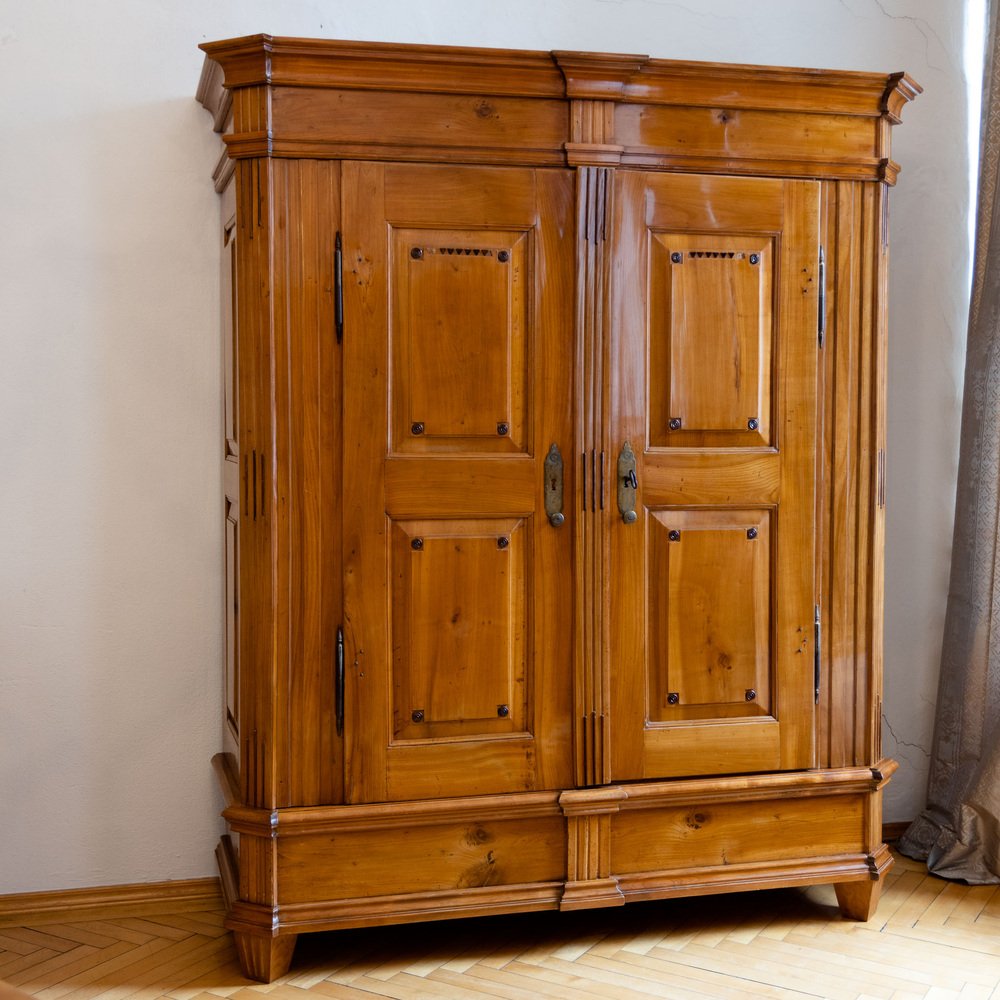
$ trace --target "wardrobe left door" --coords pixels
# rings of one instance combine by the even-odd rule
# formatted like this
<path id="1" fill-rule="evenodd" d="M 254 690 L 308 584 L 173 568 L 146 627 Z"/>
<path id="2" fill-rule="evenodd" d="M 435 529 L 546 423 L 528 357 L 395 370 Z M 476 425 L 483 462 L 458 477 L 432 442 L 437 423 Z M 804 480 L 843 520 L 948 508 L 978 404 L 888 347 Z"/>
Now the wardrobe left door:
<path id="1" fill-rule="evenodd" d="M 344 410 L 343 492 L 345 599 L 347 800 L 357 803 L 560 788 L 572 780 L 572 512 L 559 496 L 573 497 L 573 176 L 561 170 L 366 163 L 343 164 Z"/>

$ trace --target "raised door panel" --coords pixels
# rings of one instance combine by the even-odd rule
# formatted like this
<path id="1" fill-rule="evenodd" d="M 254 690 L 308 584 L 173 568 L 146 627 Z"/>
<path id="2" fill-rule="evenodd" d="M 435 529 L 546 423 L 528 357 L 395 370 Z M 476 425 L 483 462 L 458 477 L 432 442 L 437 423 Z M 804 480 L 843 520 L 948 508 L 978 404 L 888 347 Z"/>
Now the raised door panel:
<path id="1" fill-rule="evenodd" d="M 417 740 L 444 737 L 474 737 L 525 732 L 527 656 L 524 643 L 528 609 L 528 542 L 524 519 L 397 521 L 393 523 L 392 561 L 393 735 L 395 740 Z"/>
<path id="2" fill-rule="evenodd" d="M 529 372 L 527 368 L 526 347 L 530 239 L 524 232 L 487 230 L 417 230 L 393 228 L 392 260 L 394 264 L 392 337 L 393 355 L 391 407 L 394 450 L 408 454 L 452 452 L 509 453 L 525 450 Z"/>
<path id="3" fill-rule="evenodd" d="M 740 446 L 769 443 L 771 398 L 772 302 L 772 271 L 774 256 L 771 237 L 722 235 L 711 238 L 698 234 L 656 232 L 650 240 L 650 287 L 652 323 L 649 336 L 650 378 L 656 389 L 649 396 L 650 445 L 657 446 Z"/>
<path id="4" fill-rule="evenodd" d="M 344 167 L 345 351 L 345 633 L 348 650 L 347 705 L 347 798 L 354 802 L 520 791 L 564 786 L 572 776 L 571 712 L 572 532 L 549 522 L 544 505 L 544 460 L 553 443 L 567 454 L 572 446 L 572 370 L 565 364 L 572 342 L 572 175 L 557 171 L 346 163 Z"/>
<path id="5" fill-rule="evenodd" d="M 630 174 L 618 179 L 610 350 L 611 446 L 629 445 L 635 456 L 634 520 L 611 511 L 609 613 L 612 659 L 611 773 L 614 780 L 802 768 L 813 766 L 813 623 L 815 594 L 814 541 L 817 422 L 818 185 L 813 182 Z"/>
<path id="6" fill-rule="evenodd" d="M 771 552 L 768 510 L 680 510 L 653 511 L 647 535 L 647 559 L 649 567 L 649 719 L 652 723 L 719 718 L 750 718 L 770 715 L 770 572 Z"/>

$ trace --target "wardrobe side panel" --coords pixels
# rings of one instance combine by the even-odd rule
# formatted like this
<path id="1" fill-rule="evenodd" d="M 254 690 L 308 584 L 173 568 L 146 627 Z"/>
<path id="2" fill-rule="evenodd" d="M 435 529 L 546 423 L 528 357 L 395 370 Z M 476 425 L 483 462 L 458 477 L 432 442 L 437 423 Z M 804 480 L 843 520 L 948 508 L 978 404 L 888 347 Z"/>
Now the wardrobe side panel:
<path id="1" fill-rule="evenodd" d="M 236 325 L 238 433 L 240 448 L 239 575 L 238 638 L 240 653 L 239 705 L 240 765 L 243 804 L 267 809 L 276 805 L 276 785 L 274 723 L 275 705 L 273 623 L 275 610 L 272 493 L 274 478 L 272 418 L 272 318 L 270 304 L 270 233 L 268 203 L 269 172 L 267 160 L 241 160 L 236 167 Z"/>
<path id="2" fill-rule="evenodd" d="M 819 496 L 819 586 L 822 633 L 818 733 L 820 765 L 832 767 L 875 765 L 881 757 L 880 724 L 884 512 L 885 310 L 884 306 L 886 254 L 883 217 L 884 185 L 868 182 L 838 182 L 825 184 L 823 200 L 827 293 L 824 347 L 821 358 L 824 480 Z"/>
<path id="3" fill-rule="evenodd" d="M 239 565 L 240 461 L 238 431 L 238 398 L 237 394 L 238 358 L 236 339 L 236 198 L 235 179 L 231 178 L 220 199 L 221 219 L 220 297 L 222 334 L 223 432 L 221 444 L 223 462 L 224 568 L 224 672 L 223 751 L 235 762 L 239 760 L 239 688 L 240 678 L 239 623 Z"/>

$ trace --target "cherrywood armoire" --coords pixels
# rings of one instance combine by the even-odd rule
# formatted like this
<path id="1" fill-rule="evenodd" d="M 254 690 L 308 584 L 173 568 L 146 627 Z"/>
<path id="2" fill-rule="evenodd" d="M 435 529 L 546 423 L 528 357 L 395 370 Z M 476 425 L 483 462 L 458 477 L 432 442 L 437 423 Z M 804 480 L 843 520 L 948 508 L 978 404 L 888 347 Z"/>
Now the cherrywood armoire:
<path id="1" fill-rule="evenodd" d="M 846 917 L 868 919 L 891 861 L 881 833 L 881 790 L 895 768 L 880 746 L 888 191 L 896 178 L 889 132 L 919 88 L 908 76 L 679 62 L 634 55 L 493 50 L 256 37 L 210 43 L 198 95 L 226 142 L 214 179 L 222 198 L 225 370 L 226 748 L 214 761 L 229 802 L 219 856 L 231 927 L 247 974 L 266 981 L 286 971 L 299 932 L 505 912 L 614 906 L 635 900 L 831 882 Z"/>

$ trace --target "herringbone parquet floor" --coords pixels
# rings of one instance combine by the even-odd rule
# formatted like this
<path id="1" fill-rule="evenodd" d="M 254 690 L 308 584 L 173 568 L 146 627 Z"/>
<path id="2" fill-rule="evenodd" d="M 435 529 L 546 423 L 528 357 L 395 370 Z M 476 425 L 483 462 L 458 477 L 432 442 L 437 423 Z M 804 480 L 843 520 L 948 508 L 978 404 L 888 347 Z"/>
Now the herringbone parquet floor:
<path id="1" fill-rule="evenodd" d="M 966 887 L 931 878 L 922 867 L 901 857 L 892 871 L 876 918 L 867 925 L 840 920 L 831 888 L 771 891 L 637 904 L 611 910 L 561 914 L 548 913 L 302 936 L 290 975 L 267 987 L 243 979 L 219 911 L 207 911 L 0 929 L 0 978 L 44 1000 L 124 1000 L 128 998 L 283 1000 L 326 998 L 429 1000 L 649 998 L 827 998 L 831 1000 L 1000 999 L 1000 887 Z"/>

